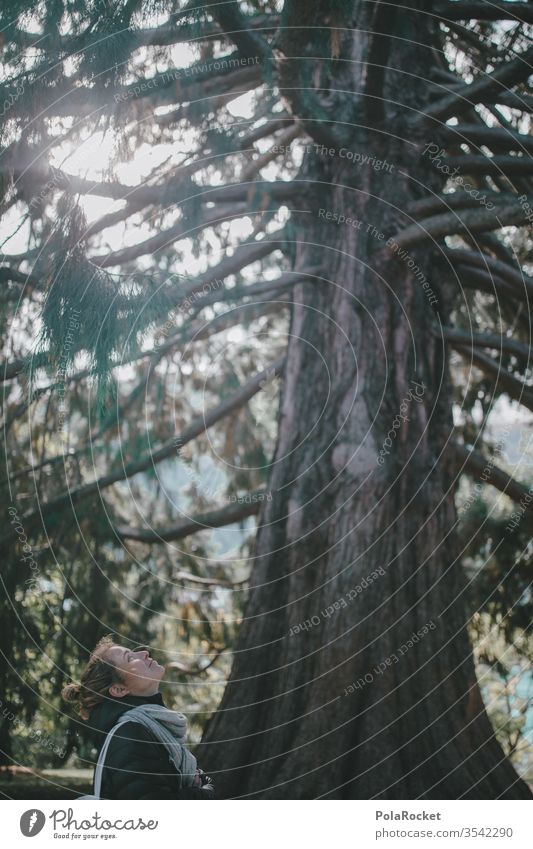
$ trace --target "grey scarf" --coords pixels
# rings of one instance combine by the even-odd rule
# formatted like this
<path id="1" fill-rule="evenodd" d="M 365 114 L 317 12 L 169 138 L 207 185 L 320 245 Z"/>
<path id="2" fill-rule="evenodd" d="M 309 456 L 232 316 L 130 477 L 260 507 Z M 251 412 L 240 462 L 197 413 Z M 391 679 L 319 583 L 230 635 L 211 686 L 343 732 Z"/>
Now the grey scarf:
<path id="1" fill-rule="evenodd" d="M 134 721 L 141 724 L 160 742 L 165 746 L 168 751 L 170 760 L 174 765 L 178 774 L 180 786 L 192 786 L 197 767 L 196 759 L 185 745 L 187 730 L 187 719 L 182 713 L 171 710 L 159 704 L 145 704 L 136 706 L 122 714 L 117 725 L 121 725 L 128 721 Z"/>

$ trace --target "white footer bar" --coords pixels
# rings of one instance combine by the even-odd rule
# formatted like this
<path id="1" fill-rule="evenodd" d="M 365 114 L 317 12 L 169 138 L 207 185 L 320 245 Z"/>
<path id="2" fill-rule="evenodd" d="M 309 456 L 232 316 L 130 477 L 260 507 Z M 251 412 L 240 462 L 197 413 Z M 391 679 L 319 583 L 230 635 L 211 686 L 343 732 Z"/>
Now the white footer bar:
<path id="1" fill-rule="evenodd" d="M 370 847 L 407 847 L 411 849 L 430 847 L 504 847 L 510 849 L 533 849 L 532 805 L 526 801 L 396 801 L 380 802 L 359 800 L 347 801 L 214 801 L 207 804 L 179 801 L 14 801 L 2 802 L 2 835 L 6 846 L 28 846 L 28 839 L 35 837 L 35 848 L 68 844 L 126 847 L 148 847 L 187 849 L 198 844 L 205 849 L 290 849 L 332 846 L 350 849 L 366 849 Z"/>

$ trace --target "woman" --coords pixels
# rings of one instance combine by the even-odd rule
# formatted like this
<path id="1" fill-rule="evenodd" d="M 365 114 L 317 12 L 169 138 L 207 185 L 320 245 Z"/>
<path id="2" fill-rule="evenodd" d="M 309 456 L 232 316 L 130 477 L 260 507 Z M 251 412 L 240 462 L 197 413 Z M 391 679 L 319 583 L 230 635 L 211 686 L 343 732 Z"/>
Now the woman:
<path id="1" fill-rule="evenodd" d="M 74 704 L 80 716 L 89 723 L 96 736 L 99 751 L 112 728 L 119 726 L 110 739 L 103 768 L 100 793 L 96 792 L 101 798 L 114 799 L 210 799 L 214 797 L 214 788 L 211 780 L 196 765 L 196 760 L 184 744 L 186 732 L 186 720 L 183 715 L 165 708 L 159 688 L 165 669 L 152 658 L 147 650 L 130 650 L 115 643 L 109 635 L 101 639 L 92 653 L 82 674 L 80 684 L 69 684 L 63 688 L 62 695 L 67 702 Z"/>

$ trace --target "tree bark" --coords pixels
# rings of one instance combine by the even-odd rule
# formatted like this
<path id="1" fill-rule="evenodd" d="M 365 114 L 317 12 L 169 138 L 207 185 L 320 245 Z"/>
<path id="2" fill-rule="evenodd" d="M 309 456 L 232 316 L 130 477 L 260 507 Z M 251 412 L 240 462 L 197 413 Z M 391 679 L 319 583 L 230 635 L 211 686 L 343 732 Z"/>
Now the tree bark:
<path id="1" fill-rule="evenodd" d="M 295 287 L 277 441 L 267 488 L 273 495 L 260 514 L 249 596 L 230 678 L 219 708 L 207 727 L 198 755 L 204 768 L 216 776 L 217 789 L 226 797 L 415 799 L 530 798 L 528 786 L 520 780 L 495 739 L 477 683 L 467 629 L 466 582 L 455 543 L 454 463 L 444 450 L 452 432 L 451 385 L 444 342 L 431 332 L 437 311 L 441 324 L 449 324 L 450 309 L 438 276 L 438 249 L 431 244 L 412 248 L 406 257 L 383 249 L 387 238 L 410 224 L 402 210 L 421 198 L 421 189 L 442 192 L 442 178 L 421 151 L 428 138 L 402 135 L 401 124 L 413 109 L 424 109 L 433 61 L 434 22 L 403 10 L 390 50 L 383 90 L 387 112 L 383 131 L 366 129 L 359 108 L 365 85 L 372 24 L 366 4 L 353 3 L 355 16 L 343 59 L 330 88 L 355 93 L 337 122 L 352 123 L 350 150 L 395 165 L 391 171 L 308 149 L 301 169 L 318 206 L 292 210 L 295 268 L 321 266 L 329 284 L 300 283 Z M 361 224 L 339 223 L 326 213 L 341 214 Z M 425 273 L 430 290 L 416 274 L 415 263 Z M 400 68 L 410 73 L 407 86 Z"/>

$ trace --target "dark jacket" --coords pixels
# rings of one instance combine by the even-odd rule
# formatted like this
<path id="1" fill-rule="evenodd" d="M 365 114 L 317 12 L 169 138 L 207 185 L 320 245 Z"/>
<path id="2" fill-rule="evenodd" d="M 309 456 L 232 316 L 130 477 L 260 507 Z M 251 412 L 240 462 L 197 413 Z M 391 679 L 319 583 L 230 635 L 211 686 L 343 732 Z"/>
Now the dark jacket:
<path id="1" fill-rule="evenodd" d="M 180 788 L 178 775 L 165 746 L 155 738 L 138 722 L 126 722 L 113 735 L 106 755 L 102 778 L 101 797 L 111 799 L 212 799 L 214 794 L 199 787 Z M 120 699 L 109 698 L 92 709 L 88 723 L 92 731 L 99 752 L 109 731 L 115 725 L 122 713 L 134 706 L 142 704 L 164 704 L 160 693 L 147 697 L 130 696 Z"/>

